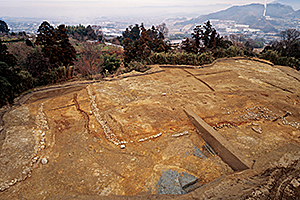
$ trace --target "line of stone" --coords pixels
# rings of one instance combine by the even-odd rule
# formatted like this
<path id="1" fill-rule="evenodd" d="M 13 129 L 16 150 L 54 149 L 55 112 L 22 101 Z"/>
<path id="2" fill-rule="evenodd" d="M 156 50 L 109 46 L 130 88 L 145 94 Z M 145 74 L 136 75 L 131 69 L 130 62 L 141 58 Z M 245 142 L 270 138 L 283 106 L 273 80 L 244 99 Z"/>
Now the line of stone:
<path id="1" fill-rule="evenodd" d="M 96 119 L 100 125 L 101 125 L 106 137 L 108 140 L 109 141 L 118 146 L 118 145 L 122 145 L 119 147 L 124 148 L 125 148 L 125 144 L 129 143 L 129 142 L 124 140 L 120 141 L 117 137 L 111 130 L 108 125 L 106 121 L 102 120 L 96 101 L 95 102 L 96 97 L 97 96 L 93 95 L 92 89 L 90 85 L 89 84 L 86 88 L 90 99 L 91 110 Z M 163 133 L 160 133 L 147 137 L 135 140 L 131 140 L 130 143 L 139 142 L 143 142 L 148 140 L 157 138 L 161 136 L 162 134 Z"/>
<path id="2" fill-rule="evenodd" d="M 121 145 L 127 143 L 126 141 L 120 141 L 117 137 L 112 131 L 109 127 L 106 121 L 102 120 L 99 109 L 97 106 L 96 101 L 95 102 L 96 97 L 97 96 L 93 95 L 92 89 L 90 85 L 89 84 L 86 88 L 90 99 L 90 102 L 91 110 L 96 119 L 100 125 L 101 125 L 105 135 L 108 140 L 109 141 L 118 146 L 119 145 Z"/>
<path id="3" fill-rule="evenodd" d="M 43 102 L 38 110 L 38 113 L 36 117 L 36 127 L 31 128 L 35 139 L 35 144 L 34 148 L 35 152 L 31 157 L 31 162 L 30 160 L 29 166 L 25 166 L 23 170 L 19 176 L 15 178 L 14 178 L 10 181 L 6 181 L 2 183 L 0 183 L 0 191 L 4 191 L 17 183 L 25 180 L 30 177 L 33 170 L 33 165 L 37 164 L 40 162 L 39 161 L 43 163 L 41 164 L 45 164 L 49 161 L 46 158 L 40 159 L 39 152 L 46 148 L 45 136 L 47 131 L 49 130 L 49 128 L 47 120 L 45 116 Z"/>

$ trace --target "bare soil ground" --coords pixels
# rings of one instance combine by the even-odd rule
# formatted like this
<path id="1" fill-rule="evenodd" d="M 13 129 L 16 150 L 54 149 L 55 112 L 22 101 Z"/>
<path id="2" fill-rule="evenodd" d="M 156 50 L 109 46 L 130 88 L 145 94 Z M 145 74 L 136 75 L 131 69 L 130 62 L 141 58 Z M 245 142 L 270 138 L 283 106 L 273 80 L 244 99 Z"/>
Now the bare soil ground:
<path id="1" fill-rule="evenodd" d="M 271 65 L 253 60 L 221 60 L 210 67 L 200 68 L 171 67 L 159 69 L 148 74 L 92 83 L 77 83 L 72 85 L 46 89 L 30 94 L 19 101 L 20 105 L 15 106 L 3 115 L 0 130 L 0 199 L 138 199 L 219 199 L 297 199 L 299 195 L 300 178 L 299 173 L 300 117 L 300 73 L 289 68 Z M 235 172 L 206 146 L 206 142 L 200 137 L 184 112 L 183 108 L 190 108 L 216 130 L 243 154 L 253 161 L 253 168 L 242 172 Z M 193 182 L 191 192 L 186 194 L 187 188 L 183 186 L 179 177 L 182 173 L 198 179 L 197 183 Z M 170 183 L 164 183 L 166 176 L 170 176 Z"/>

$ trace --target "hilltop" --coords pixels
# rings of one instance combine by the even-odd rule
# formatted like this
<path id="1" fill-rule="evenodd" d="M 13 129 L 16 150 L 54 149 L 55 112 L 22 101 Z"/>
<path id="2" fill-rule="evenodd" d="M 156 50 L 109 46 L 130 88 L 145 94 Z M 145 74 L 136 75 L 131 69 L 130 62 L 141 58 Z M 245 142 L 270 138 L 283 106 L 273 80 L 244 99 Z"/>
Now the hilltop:
<path id="1" fill-rule="evenodd" d="M 27 95 L 15 106 L 9 109 L 1 118 L 0 147 L 0 199 L 105 199 L 176 199 L 214 199 L 218 198 L 229 199 L 244 199 L 242 196 L 263 195 L 273 199 L 280 196 L 296 197 L 299 192 L 299 166 L 293 165 L 293 161 L 299 162 L 300 126 L 299 88 L 300 73 L 288 67 L 274 66 L 269 64 L 243 58 L 219 60 L 212 65 L 201 68 L 189 66 L 155 66 L 162 69 L 150 74 L 91 83 L 83 82 L 72 85 L 53 88 L 45 88 Z M 250 169 L 235 173 L 215 151 L 208 146 L 183 110 L 188 108 L 193 111 L 250 160 L 256 160 Z M 118 198 L 113 195 L 149 195 L 147 196 L 122 196 Z M 270 185 L 274 187 L 275 194 L 267 189 Z M 182 194 L 173 197 L 169 194 Z"/>
<path id="2" fill-rule="evenodd" d="M 279 3 L 283 4 L 290 5 L 294 8 L 293 9 L 297 10 L 300 9 L 300 4 L 299 0 L 277 0 L 272 3 Z"/>

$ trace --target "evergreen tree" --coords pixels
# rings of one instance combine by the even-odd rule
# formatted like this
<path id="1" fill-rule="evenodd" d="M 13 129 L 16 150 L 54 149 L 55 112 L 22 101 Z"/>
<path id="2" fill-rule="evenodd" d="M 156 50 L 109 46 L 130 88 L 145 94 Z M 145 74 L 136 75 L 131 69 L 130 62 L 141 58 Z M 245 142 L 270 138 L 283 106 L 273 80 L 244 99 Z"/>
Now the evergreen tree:
<path id="1" fill-rule="evenodd" d="M 0 41 L 0 62 L 5 62 L 9 67 L 13 67 L 17 64 L 17 60 L 15 56 L 12 54 L 11 54 L 6 50 L 8 49 L 6 45 L 2 43 L 1 38 Z"/>
<path id="2" fill-rule="evenodd" d="M 201 38 L 204 46 L 208 48 L 211 48 L 212 46 L 212 42 L 214 39 L 215 35 L 212 34 L 214 30 L 212 27 L 212 26 L 209 20 L 205 23 L 204 24 L 203 29 L 201 31 Z"/>
<path id="3" fill-rule="evenodd" d="M 285 30 L 280 33 L 281 39 L 280 41 L 273 42 L 272 49 L 278 51 L 281 55 L 282 56 L 291 57 L 300 58 L 300 31 L 299 31 L 295 29 L 288 29 L 286 30 Z"/>
<path id="4" fill-rule="evenodd" d="M 197 54 L 198 53 L 198 49 L 195 41 L 193 40 L 188 39 L 190 38 L 186 38 L 186 39 L 182 41 L 182 47 L 180 47 L 188 53 L 193 53 Z"/>
<path id="5" fill-rule="evenodd" d="M 20 68 L 16 66 L 17 62 L 17 60 L 14 55 L 10 54 L 7 50 L 6 44 L 2 44 L 2 42 L 0 39 L 0 107 L 1 107 L 7 103 L 11 103 L 15 97 L 19 95 L 19 94 L 28 89 L 33 87 L 33 80 L 31 76 L 28 72 L 21 71 L 21 69 Z"/>
<path id="6" fill-rule="evenodd" d="M 8 26 L 5 21 L 1 20 L 0 21 L 0 32 L 4 33 L 8 33 L 9 31 Z"/>
<path id="7" fill-rule="evenodd" d="M 56 31 L 58 42 L 57 40 L 58 48 L 60 63 L 64 66 L 72 65 L 76 59 L 76 51 L 75 49 L 69 41 L 69 39 L 65 25 L 59 25 Z"/>
<path id="8" fill-rule="evenodd" d="M 193 31 L 192 36 L 193 40 L 186 39 L 183 43 L 182 49 L 183 49 L 188 52 L 198 53 L 200 52 L 202 53 L 206 51 L 214 51 L 218 48 L 227 48 L 232 44 L 230 41 L 226 40 L 218 34 L 216 30 L 211 26 L 210 20 L 203 24 L 205 25 L 203 26 L 199 25 L 194 28 Z"/>
<path id="9" fill-rule="evenodd" d="M 37 40 L 36 40 L 35 44 L 40 45 L 45 56 L 49 58 L 51 64 L 55 64 L 58 66 L 62 65 L 66 66 L 74 64 L 73 63 L 76 59 L 76 52 L 74 47 L 70 44 L 68 35 L 67 34 L 68 32 L 64 25 L 59 25 L 56 29 L 47 22 L 45 20 L 40 26 L 38 30 Z"/>
<path id="10" fill-rule="evenodd" d="M 149 56 L 153 52 L 166 52 L 171 49 L 170 45 L 166 44 L 164 41 L 164 35 L 154 26 L 147 30 L 142 23 L 140 27 L 136 24 L 134 27 L 130 26 L 122 33 L 123 37 L 124 56 L 125 66 L 133 60 L 138 61 L 142 61 Z"/>
<path id="11" fill-rule="evenodd" d="M 201 46 L 201 41 L 203 32 L 201 28 L 201 25 L 196 26 L 193 30 L 194 32 L 191 34 L 195 44 L 193 45 L 186 45 L 189 46 L 193 46 L 197 49 L 193 50 L 193 51 L 197 50 L 198 53 L 198 51 L 201 47 L 200 44 Z"/>

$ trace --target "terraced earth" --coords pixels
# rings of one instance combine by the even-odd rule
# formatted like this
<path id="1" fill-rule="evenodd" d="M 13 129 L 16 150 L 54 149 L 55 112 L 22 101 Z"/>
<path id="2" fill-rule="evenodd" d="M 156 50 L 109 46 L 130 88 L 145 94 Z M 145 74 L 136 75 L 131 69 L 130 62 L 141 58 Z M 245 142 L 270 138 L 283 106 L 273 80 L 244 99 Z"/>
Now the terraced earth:
<path id="1" fill-rule="evenodd" d="M 222 60 L 209 67 L 165 66 L 154 66 L 152 73 L 90 83 L 84 82 L 41 89 L 21 98 L 17 104 L 11 108 L 2 108 L 2 115 L 0 139 L 0 199 L 129 199 L 189 199 L 194 198 L 203 199 L 232 198 L 253 199 L 269 197 L 274 199 L 299 197 L 300 183 L 300 86 L 300 73 L 290 68 L 272 65 L 258 61 L 236 58 L 237 59 Z M 226 139 L 236 148 L 253 162 L 251 169 L 235 173 L 201 137 L 183 110 L 187 108 L 192 110 Z"/>

